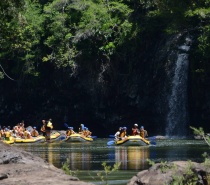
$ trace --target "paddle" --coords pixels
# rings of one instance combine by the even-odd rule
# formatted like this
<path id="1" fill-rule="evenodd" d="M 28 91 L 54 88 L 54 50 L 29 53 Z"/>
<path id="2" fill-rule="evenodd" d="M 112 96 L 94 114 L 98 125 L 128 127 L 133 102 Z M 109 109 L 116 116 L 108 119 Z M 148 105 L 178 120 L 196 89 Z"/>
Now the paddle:
<path id="1" fill-rule="evenodd" d="M 98 137 L 96 136 L 91 136 L 91 138 L 96 139 Z"/>
<path id="2" fill-rule="evenodd" d="M 156 142 L 153 140 L 156 140 L 156 137 L 155 136 L 151 137 L 145 138 L 149 140 L 151 145 L 156 145 Z"/>
<path id="3" fill-rule="evenodd" d="M 64 123 L 64 125 L 67 129 L 69 127 L 67 123 Z"/>
<path id="4" fill-rule="evenodd" d="M 114 141 L 111 141 L 107 142 L 107 146 L 108 144 L 109 146 L 114 144 L 116 142 Z"/>
<path id="5" fill-rule="evenodd" d="M 148 140 L 156 140 L 156 136 L 151 136 L 153 137 L 147 137 Z"/>
<path id="6" fill-rule="evenodd" d="M 156 145 L 156 142 L 154 141 L 150 141 L 150 145 Z"/>
<path id="7" fill-rule="evenodd" d="M 115 135 L 109 135 L 110 138 L 115 138 Z"/>

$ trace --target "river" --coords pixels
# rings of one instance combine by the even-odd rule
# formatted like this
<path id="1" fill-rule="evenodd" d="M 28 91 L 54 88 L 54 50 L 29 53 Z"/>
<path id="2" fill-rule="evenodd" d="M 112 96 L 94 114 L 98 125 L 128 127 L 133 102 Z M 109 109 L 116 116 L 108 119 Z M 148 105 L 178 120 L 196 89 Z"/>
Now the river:
<path id="1" fill-rule="evenodd" d="M 179 139 L 156 140 L 156 146 L 137 147 L 133 146 L 107 146 L 107 142 L 111 140 L 107 138 L 103 138 L 97 139 L 90 143 L 66 143 L 62 142 L 56 143 L 18 144 L 14 144 L 25 150 L 37 155 L 56 166 L 56 167 L 61 168 L 64 162 L 69 158 L 69 165 L 73 175 L 77 176 L 81 181 L 91 182 L 95 184 L 105 184 L 101 179 L 101 175 L 96 174 L 104 174 L 104 170 L 102 164 L 104 161 L 108 165 L 112 166 L 119 161 L 121 164 L 118 171 L 116 171 L 107 176 L 108 184 L 112 185 L 124 185 L 138 172 L 145 169 L 149 169 L 149 163 L 148 165 L 147 158 L 155 162 L 173 161 L 180 160 L 189 160 L 197 162 L 203 162 L 202 154 L 208 151 L 209 147 L 205 143 L 203 140 Z"/>

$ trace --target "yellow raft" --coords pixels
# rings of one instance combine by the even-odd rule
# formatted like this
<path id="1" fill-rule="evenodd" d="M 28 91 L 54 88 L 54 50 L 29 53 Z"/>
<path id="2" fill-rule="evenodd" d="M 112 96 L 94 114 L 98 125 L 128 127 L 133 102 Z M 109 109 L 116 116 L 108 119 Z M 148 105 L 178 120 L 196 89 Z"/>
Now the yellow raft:
<path id="1" fill-rule="evenodd" d="M 130 146 L 145 146 L 150 145 L 150 141 L 141 137 L 142 136 L 137 135 L 135 136 L 129 136 L 121 140 L 115 141 L 115 145 L 119 145 Z"/>
<path id="2" fill-rule="evenodd" d="M 62 141 L 67 142 L 89 142 L 93 141 L 93 138 L 89 137 L 86 137 L 80 134 L 73 134 L 67 137 L 67 138 Z"/>
<path id="3" fill-rule="evenodd" d="M 45 137 L 44 136 L 40 136 L 40 134 L 38 137 L 34 137 L 31 139 L 25 139 L 19 138 L 15 138 L 15 143 L 36 143 L 43 142 L 45 141 Z M 53 142 L 59 140 L 60 134 L 59 132 L 54 132 L 56 133 L 52 133 L 50 137 L 50 142 Z"/>
<path id="4" fill-rule="evenodd" d="M 37 136 L 39 137 L 34 137 L 30 139 L 16 138 L 15 139 L 15 143 L 33 143 L 42 142 L 46 139 L 45 138 L 44 136 Z"/>

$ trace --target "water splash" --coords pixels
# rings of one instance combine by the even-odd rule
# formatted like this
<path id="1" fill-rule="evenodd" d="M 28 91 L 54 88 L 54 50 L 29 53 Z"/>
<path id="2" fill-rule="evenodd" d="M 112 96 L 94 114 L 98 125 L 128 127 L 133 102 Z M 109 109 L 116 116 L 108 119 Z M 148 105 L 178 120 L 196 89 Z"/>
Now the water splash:
<path id="1" fill-rule="evenodd" d="M 179 47 L 179 48 L 183 53 L 179 54 L 178 52 L 177 57 L 177 59 L 175 63 L 175 68 L 174 75 L 172 79 L 172 88 L 171 93 L 169 97 L 169 111 L 167 116 L 167 120 L 166 135 L 169 136 L 186 136 L 186 128 L 188 120 L 187 95 L 188 75 L 189 62 L 188 57 L 187 50 L 188 52 L 190 48 L 191 47 L 186 44 Z M 186 40 L 187 41 L 190 39 Z"/>

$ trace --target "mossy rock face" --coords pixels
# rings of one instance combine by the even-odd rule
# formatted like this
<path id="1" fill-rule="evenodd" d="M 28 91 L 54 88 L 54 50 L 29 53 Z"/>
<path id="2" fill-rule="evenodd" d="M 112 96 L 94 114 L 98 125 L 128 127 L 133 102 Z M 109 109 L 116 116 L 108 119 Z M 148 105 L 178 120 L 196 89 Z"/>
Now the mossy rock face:
<path id="1" fill-rule="evenodd" d="M 202 163 L 198 163 L 186 161 L 174 161 L 176 162 L 164 163 L 158 163 L 153 166 L 147 170 L 145 170 L 140 172 L 129 181 L 128 185 L 137 185 L 135 184 L 144 185 L 152 185 L 175 184 L 190 184 L 188 183 L 195 184 L 204 185 L 209 184 L 210 180 L 210 169 Z"/>

